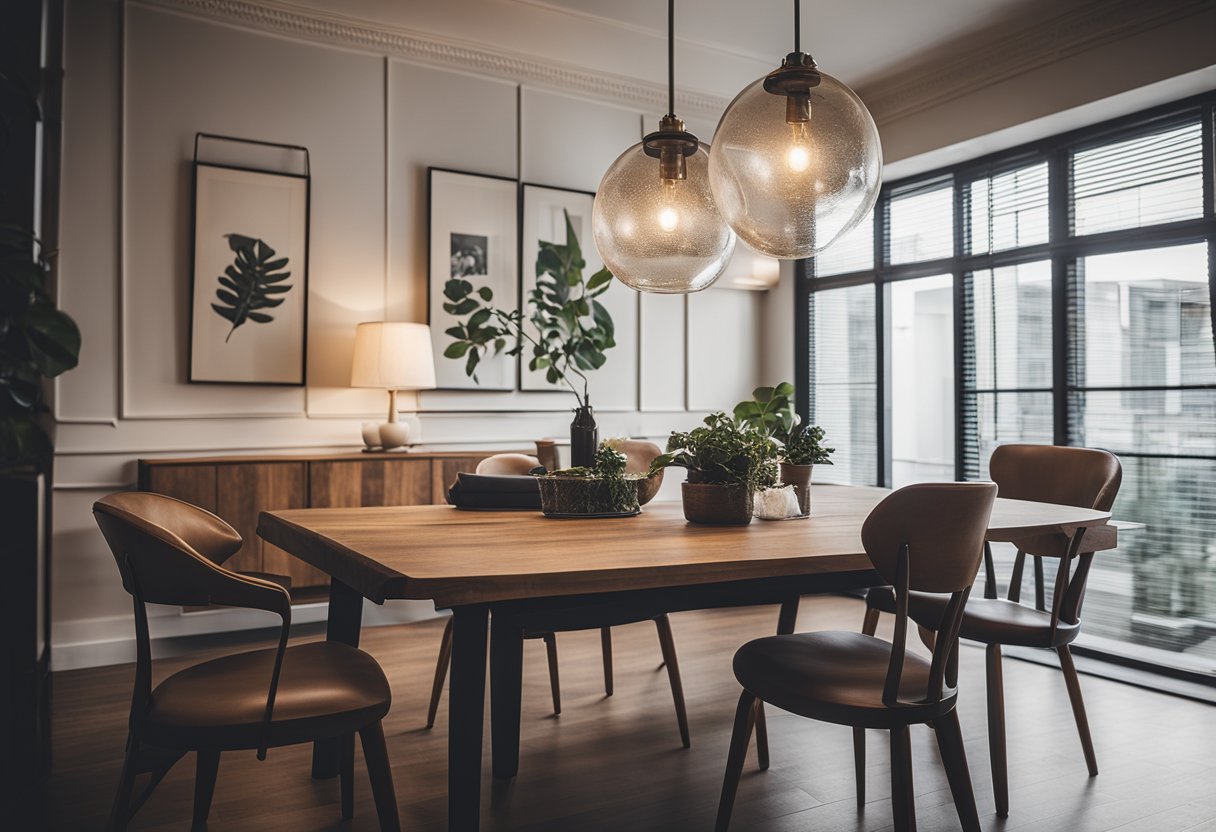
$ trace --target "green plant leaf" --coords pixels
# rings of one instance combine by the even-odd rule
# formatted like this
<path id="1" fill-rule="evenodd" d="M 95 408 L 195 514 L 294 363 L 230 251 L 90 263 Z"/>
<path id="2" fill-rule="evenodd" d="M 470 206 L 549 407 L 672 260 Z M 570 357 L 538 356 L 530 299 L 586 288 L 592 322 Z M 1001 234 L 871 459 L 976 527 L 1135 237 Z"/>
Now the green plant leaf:
<path id="1" fill-rule="evenodd" d="M 71 318 L 48 303 L 39 303 L 27 308 L 21 319 L 29 346 L 31 358 L 43 376 L 54 377 L 77 366 L 81 342 L 79 329 Z"/>
<path id="2" fill-rule="evenodd" d="M 273 316 L 254 310 L 277 307 L 282 304 L 284 299 L 267 297 L 273 294 L 283 294 L 291 289 L 292 285 L 281 285 L 292 273 L 281 271 L 288 263 L 288 258 L 275 258 L 275 250 L 259 238 L 234 233 L 226 235 L 230 249 L 235 253 L 234 261 L 217 280 L 224 288 L 215 290 L 218 303 L 214 302 L 210 305 L 216 313 L 233 324 L 225 341 L 230 340 L 234 332 L 248 321 L 268 323 L 274 320 Z"/>
<path id="3" fill-rule="evenodd" d="M 468 296 L 473 290 L 473 286 L 470 281 L 459 278 L 451 278 L 445 282 L 443 293 L 445 297 L 454 302 L 459 302 Z"/>
<path id="4" fill-rule="evenodd" d="M 491 288 L 487 286 L 484 286 L 478 289 L 478 293 L 483 301 L 490 302 L 493 298 L 493 292 Z"/>
<path id="5" fill-rule="evenodd" d="M 469 350 L 473 346 L 471 342 L 467 341 L 458 341 L 448 345 L 443 354 L 446 358 L 455 359 L 463 357 Z"/>

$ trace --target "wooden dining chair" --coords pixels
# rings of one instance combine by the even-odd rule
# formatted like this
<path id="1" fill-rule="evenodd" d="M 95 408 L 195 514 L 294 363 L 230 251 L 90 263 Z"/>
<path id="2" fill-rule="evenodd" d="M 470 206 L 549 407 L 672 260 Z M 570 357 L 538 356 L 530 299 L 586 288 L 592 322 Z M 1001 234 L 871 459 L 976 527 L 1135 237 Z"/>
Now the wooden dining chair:
<path id="1" fill-rule="evenodd" d="M 1040 535 L 1014 542 L 1017 550 L 1006 599 L 998 598 L 997 579 L 990 546 L 984 545 L 985 582 L 984 597 L 970 599 L 963 613 L 960 637 L 986 644 L 986 657 L 989 741 L 995 804 L 999 816 L 1008 814 L 1008 782 L 1001 645 L 1052 649 L 1058 654 L 1089 774 L 1096 777 L 1098 770 L 1078 676 L 1069 645 L 1080 633 L 1080 614 L 1093 552 L 1078 554 L 1084 528 L 1070 536 L 1062 533 Z M 990 458 L 989 471 L 1002 497 L 1110 511 L 1121 484 L 1121 464 L 1116 456 L 1104 450 L 1028 444 L 999 445 Z M 929 632 L 938 631 L 944 610 L 940 599 L 912 594 L 908 614 Z M 876 630 L 879 613 L 895 611 L 897 598 L 889 587 L 869 590 L 863 632 L 871 634 Z M 1021 603 L 1020 595 L 1026 557 L 1033 558 L 1036 595 L 1034 607 Z M 1043 557 L 1058 560 L 1050 611 L 1045 604 Z"/>
<path id="2" fill-rule="evenodd" d="M 613 616 L 614 622 L 619 624 L 653 619 L 657 629 L 663 659 L 662 666 L 667 670 L 677 716 L 678 727 L 684 747 L 690 747 L 690 735 L 679 667 L 670 620 L 666 613 L 655 615 L 642 615 L 638 618 Z M 450 662 L 453 623 L 449 617 L 443 632 L 427 715 L 427 728 L 433 727 Z M 629 439 L 620 441 L 620 450 L 626 457 L 626 474 L 640 474 L 649 470 L 651 462 L 661 454 L 661 449 L 650 441 Z M 561 704 L 556 633 L 549 629 L 533 630 L 524 630 L 524 638 L 540 638 L 545 642 L 554 714 L 561 714 Z M 484 473 L 482 466 L 492 467 L 497 474 L 528 474 L 535 465 L 525 468 L 526 461 L 536 462 L 536 458 L 520 454 L 500 454 L 488 458 L 478 465 L 477 473 Z M 605 695 L 611 696 L 615 693 L 611 626 L 600 626 Z M 537 440 L 538 455 L 551 453 L 550 463 L 556 465 L 556 451 L 551 440 Z"/>
<path id="3" fill-rule="evenodd" d="M 764 637 L 745 644 L 736 652 L 732 667 L 743 689 L 737 708 L 716 827 L 719 832 L 727 830 L 759 703 L 763 702 L 801 716 L 854 727 L 884 729 L 890 732 L 893 823 L 897 832 L 916 829 L 908 726 L 925 723 L 933 726 L 959 818 L 966 832 L 976 832 L 980 827 L 957 714 L 957 629 L 978 568 L 997 487 L 991 483 L 929 483 L 909 486 L 893 492 L 874 508 L 862 526 L 862 544 L 875 570 L 894 587 L 897 613 L 894 642 L 852 632 L 816 632 Z M 914 591 L 942 596 L 945 611 L 931 661 L 905 651 L 909 597 Z"/>
<path id="4" fill-rule="evenodd" d="M 336 641 L 288 647 L 291 607 L 289 592 L 272 582 L 229 571 L 215 562 L 217 554 L 240 544 L 240 536 L 219 517 L 194 506 L 156 493 L 130 492 L 110 495 L 93 504 L 94 515 L 118 565 L 124 589 L 133 597 L 137 648 L 136 672 L 124 760 L 108 829 L 121 831 L 174 764 L 192 750 L 197 760 L 193 815 L 194 828 L 206 826 L 222 751 L 257 749 L 258 759 L 265 759 L 268 748 L 337 738 L 341 745 L 341 810 L 345 819 L 353 816 L 354 734 L 361 738 L 381 830 L 399 830 L 398 812 L 381 721 L 391 707 L 389 682 L 374 657 Z M 153 687 L 147 603 L 196 606 L 223 605 L 268 611 L 281 617 L 278 647 L 229 655 L 180 670 Z M 151 775 L 140 795 L 133 796 L 136 776 Z"/>

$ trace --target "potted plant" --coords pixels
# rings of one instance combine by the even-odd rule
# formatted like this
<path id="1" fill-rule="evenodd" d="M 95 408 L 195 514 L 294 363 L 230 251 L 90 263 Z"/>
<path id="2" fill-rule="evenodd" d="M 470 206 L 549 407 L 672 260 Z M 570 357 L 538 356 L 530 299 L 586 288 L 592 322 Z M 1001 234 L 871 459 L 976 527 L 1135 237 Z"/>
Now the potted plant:
<path id="1" fill-rule="evenodd" d="M 626 476 L 626 457 L 605 443 L 596 450 L 592 466 L 577 466 L 537 475 L 543 514 L 553 517 L 594 516 L 632 516 L 640 511 L 636 479 Z"/>
<path id="2" fill-rule="evenodd" d="M 528 344 L 531 348 L 528 370 L 544 370 L 549 384 L 564 383 L 574 394 L 578 405 L 571 426 L 571 461 L 573 466 L 592 467 L 598 444 L 598 430 L 589 398 L 586 372 L 601 368 L 606 361 L 605 351 L 615 346 L 613 321 L 607 309 L 596 298 L 609 289 L 614 275 L 605 267 L 588 277 L 583 274 L 586 263 L 567 211 L 565 213 L 566 241 L 563 245 L 541 240 L 536 265 L 536 286 L 528 293 L 528 317 L 520 310 L 502 310 L 492 305 L 493 291 L 487 286 L 474 291 L 473 283 L 458 277 L 446 281 L 444 311 L 470 317 L 444 331 L 455 340 L 444 351 L 445 358 L 465 360 L 465 373 L 477 381 L 476 368 L 485 355 L 519 355 Z"/>
<path id="3" fill-rule="evenodd" d="M 768 436 L 750 425 L 719 412 L 708 415 L 703 425 L 689 432 L 673 432 L 668 440 L 666 453 L 655 459 L 651 471 L 671 466 L 686 468 L 688 476 L 683 486 L 683 506 L 686 519 L 695 523 L 747 525 L 751 521 L 753 512 L 753 494 L 756 489 L 773 486 L 776 481 L 776 446 Z"/>
<path id="4" fill-rule="evenodd" d="M 778 451 L 781 484 L 794 486 L 802 516 L 809 516 L 810 482 L 813 464 L 831 465 L 830 455 L 835 449 L 823 447 L 824 429 L 814 425 L 801 425 L 793 404 L 794 388 L 792 384 L 784 382 L 774 387 L 760 387 L 753 390 L 753 400 L 740 402 L 734 409 L 735 418 L 750 425 L 780 443 Z"/>

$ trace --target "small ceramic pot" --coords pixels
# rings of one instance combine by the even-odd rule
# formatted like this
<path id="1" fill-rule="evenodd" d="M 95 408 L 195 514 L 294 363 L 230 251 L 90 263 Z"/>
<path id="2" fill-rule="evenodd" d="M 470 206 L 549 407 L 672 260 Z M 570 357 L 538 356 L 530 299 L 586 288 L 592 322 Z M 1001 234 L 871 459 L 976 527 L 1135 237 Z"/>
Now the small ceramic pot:
<path id="1" fill-rule="evenodd" d="M 780 476 L 782 485 L 792 485 L 798 498 L 801 516 L 809 516 L 810 484 L 813 465 L 809 464 L 792 464 L 782 462 L 780 466 Z"/>
<path id="2" fill-rule="evenodd" d="M 409 439 L 409 424 L 404 422 L 384 422 L 379 427 L 380 444 L 383 450 L 389 450 L 406 445 Z"/>
<path id="3" fill-rule="evenodd" d="M 727 485 L 686 482 L 682 485 L 683 511 L 687 521 L 694 523 L 724 525 L 749 525 L 753 515 L 753 493 L 750 488 L 740 485 Z"/>
<path id="4" fill-rule="evenodd" d="M 363 440 L 367 448 L 372 449 L 378 448 L 380 445 L 379 424 L 375 422 L 363 422 L 361 427 Z"/>
<path id="5" fill-rule="evenodd" d="M 664 471 L 660 470 L 649 476 L 640 478 L 636 480 L 638 495 L 638 501 L 640 505 L 644 505 L 650 502 L 659 492 L 663 479 Z"/>

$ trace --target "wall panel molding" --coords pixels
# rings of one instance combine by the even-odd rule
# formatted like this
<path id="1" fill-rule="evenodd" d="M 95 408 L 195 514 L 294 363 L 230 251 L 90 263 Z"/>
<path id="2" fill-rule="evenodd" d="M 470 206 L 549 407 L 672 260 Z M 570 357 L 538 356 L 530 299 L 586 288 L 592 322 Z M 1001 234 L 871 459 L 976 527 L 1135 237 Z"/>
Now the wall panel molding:
<path id="1" fill-rule="evenodd" d="M 571 65 L 539 61 L 532 57 L 481 45 L 471 45 L 408 29 L 374 25 L 338 14 L 304 13 L 296 7 L 271 0 L 130 0 L 136 3 L 175 10 L 290 36 L 336 44 L 468 72 L 484 73 L 517 81 L 586 94 L 619 102 L 666 111 L 667 86 L 623 76 L 592 72 Z M 720 113 L 730 101 L 726 97 L 684 89 L 676 94 L 679 111 Z"/>

